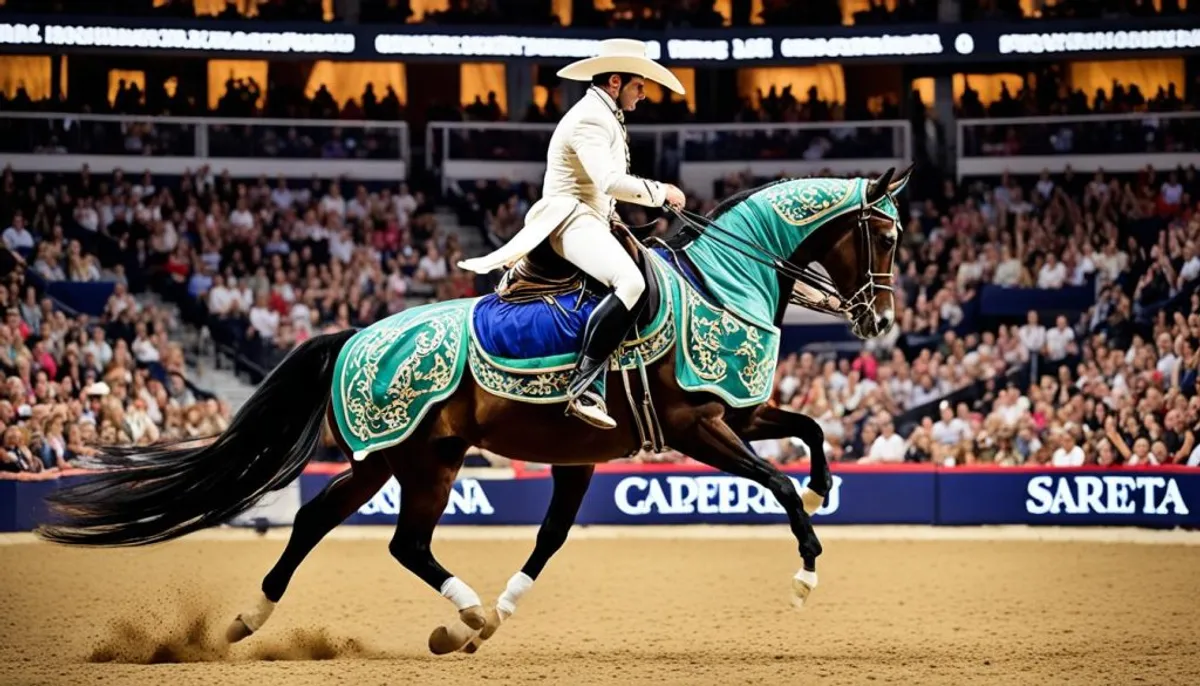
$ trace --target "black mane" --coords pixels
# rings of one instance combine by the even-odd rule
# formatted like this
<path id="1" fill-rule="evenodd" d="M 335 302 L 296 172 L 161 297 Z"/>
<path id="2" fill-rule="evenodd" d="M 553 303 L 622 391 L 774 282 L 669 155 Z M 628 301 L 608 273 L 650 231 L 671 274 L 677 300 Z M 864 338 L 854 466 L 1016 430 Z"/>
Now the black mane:
<path id="1" fill-rule="evenodd" d="M 756 193 L 769 187 L 794 180 L 791 178 L 781 178 L 756 187 L 743 190 L 728 197 L 720 203 L 706 215 L 710 219 L 715 220 L 749 198 Z"/>

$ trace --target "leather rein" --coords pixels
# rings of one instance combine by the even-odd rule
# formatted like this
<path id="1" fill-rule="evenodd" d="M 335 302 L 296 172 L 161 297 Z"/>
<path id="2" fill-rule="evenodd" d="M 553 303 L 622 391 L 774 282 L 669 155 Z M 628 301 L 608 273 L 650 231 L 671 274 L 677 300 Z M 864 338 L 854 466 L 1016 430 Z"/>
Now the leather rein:
<path id="1" fill-rule="evenodd" d="M 684 209 L 677 210 L 668 206 L 664 209 L 679 218 L 687 232 L 698 238 L 704 236 L 749 259 L 763 265 L 811 290 L 812 294 L 793 288 L 788 295 L 789 302 L 812 310 L 838 316 L 855 323 L 865 310 L 872 309 L 878 292 L 894 292 L 893 273 L 873 272 L 871 256 L 873 245 L 870 227 L 871 217 L 878 216 L 893 220 L 864 201 L 858 211 L 857 226 L 864 248 L 861 269 L 867 278 L 863 285 L 847 298 L 843 298 L 836 285 L 827 274 L 808 265 L 801 266 L 784 257 L 777 255 L 747 239 L 722 227 L 710 218 Z M 894 268 L 896 245 L 890 248 L 890 265 Z"/>

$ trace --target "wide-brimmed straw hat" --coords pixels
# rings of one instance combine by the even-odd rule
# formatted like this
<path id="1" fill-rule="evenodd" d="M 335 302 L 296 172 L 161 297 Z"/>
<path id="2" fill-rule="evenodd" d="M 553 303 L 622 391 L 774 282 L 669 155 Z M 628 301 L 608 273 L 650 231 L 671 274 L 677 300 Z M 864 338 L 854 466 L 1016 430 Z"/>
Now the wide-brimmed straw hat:
<path id="1" fill-rule="evenodd" d="M 676 76 L 666 68 L 646 56 L 646 44 L 642 41 L 630 39 L 608 39 L 600 42 L 600 53 L 596 56 L 577 61 L 562 68 L 556 74 L 561 78 L 579 81 L 590 81 L 595 75 L 613 72 L 634 74 L 656 82 L 680 95 L 685 95 L 685 89 Z"/>

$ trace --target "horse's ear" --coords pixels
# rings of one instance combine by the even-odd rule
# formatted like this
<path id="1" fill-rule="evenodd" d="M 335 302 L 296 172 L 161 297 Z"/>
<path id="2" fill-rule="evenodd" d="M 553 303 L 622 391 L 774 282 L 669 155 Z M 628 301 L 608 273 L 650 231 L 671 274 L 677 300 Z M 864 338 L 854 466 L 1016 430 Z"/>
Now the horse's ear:
<path id="1" fill-rule="evenodd" d="M 889 168 L 885 173 L 873 181 L 868 183 L 866 195 L 866 205 L 873 205 L 883 199 L 888 193 L 891 180 L 895 172 L 895 168 Z"/>
<path id="2" fill-rule="evenodd" d="M 895 180 L 891 182 L 888 188 L 888 193 L 893 196 L 901 192 L 906 186 L 910 179 L 912 173 L 915 167 L 915 164 L 910 164 L 906 169 L 902 171 L 899 177 Z"/>

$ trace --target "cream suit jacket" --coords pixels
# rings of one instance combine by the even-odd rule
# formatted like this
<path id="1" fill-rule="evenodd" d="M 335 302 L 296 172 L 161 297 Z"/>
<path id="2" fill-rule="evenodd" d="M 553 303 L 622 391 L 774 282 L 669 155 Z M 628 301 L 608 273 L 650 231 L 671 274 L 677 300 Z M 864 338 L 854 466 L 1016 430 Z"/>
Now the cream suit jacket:
<path id="1" fill-rule="evenodd" d="M 607 229 L 617 200 L 653 207 L 665 204 L 666 191 L 663 184 L 628 174 L 628 143 L 618 108 L 608 94 L 592 86 L 582 99 L 565 114 L 556 128 L 549 143 L 542 198 L 529 209 L 522 229 L 504 246 L 485 256 L 460 262 L 458 266 L 481 274 L 513 264 L 570 220 L 599 221 Z"/>

